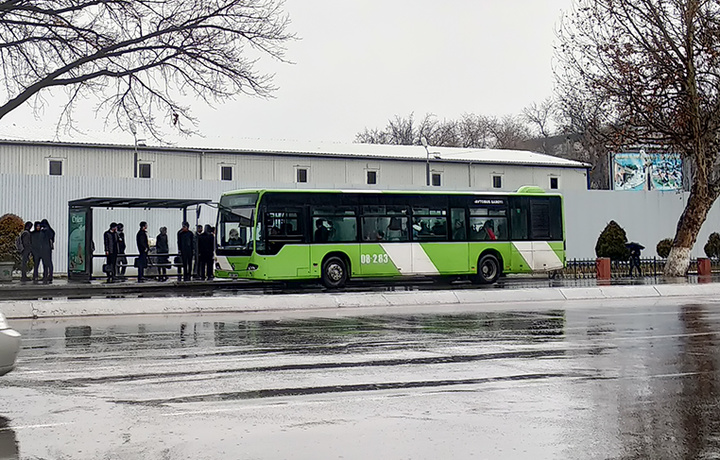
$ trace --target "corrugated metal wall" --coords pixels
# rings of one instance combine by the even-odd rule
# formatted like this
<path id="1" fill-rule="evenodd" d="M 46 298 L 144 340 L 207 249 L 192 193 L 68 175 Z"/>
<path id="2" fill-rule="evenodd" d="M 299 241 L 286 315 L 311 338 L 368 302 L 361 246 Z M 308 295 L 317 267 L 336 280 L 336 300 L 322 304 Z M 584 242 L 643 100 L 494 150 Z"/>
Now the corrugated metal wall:
<path id="1" fill-rule="evenodd" d="M 426 163 L 422 161 L 405 161 L 386 159 L 369 160 L 365 158 L 307 157 L 283 155 L 244 154 L 174 151 L 141 148 L 138 152 L 138 163 L 150 163 L 152 179 L 166 179 L 220 181 L 220 165 L 231 165 L 233 169 L 233 187 L 252 187 L 270 184 L 278 186 L 295 186 L 296 171 L 299 167 L 308 169 L 308 184 L 315 187 L 328 187 L 338 184 L 342 186 L 366 187 L 367 169 L 377 170 L 377 189 L 392 188 L 410 189 L 424 187 L 426 183 Z M 134 176 L 134 152 L 132 148 L 71 146 L 46 144 L 30 145 L 0 145 L 0 173 L 13 174 L 48 175 L 50 159 L 62 161 L 64 176 L 130 178 Z M 484 190 L 492 188 L 492 176 L 498 174 L 503 176 L 502 190 L 514 190 L 523 185 L 536 185 L 549 189 L 549 175 L 560 177 L 560 190 L 586 189 L 585 169 L 578 169 L 444 162 L 430 159 L 431 170 L 442 175 L 442 188 Z"/>

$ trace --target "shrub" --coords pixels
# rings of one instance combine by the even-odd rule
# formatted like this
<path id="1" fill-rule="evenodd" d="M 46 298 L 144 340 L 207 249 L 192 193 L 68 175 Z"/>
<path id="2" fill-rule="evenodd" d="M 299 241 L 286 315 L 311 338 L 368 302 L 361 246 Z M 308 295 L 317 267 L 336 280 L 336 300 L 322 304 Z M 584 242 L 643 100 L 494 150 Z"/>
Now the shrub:
<path id="1" fill-rule="evenodd" d="M 627 239 L 626 232 L 614 221 L 610 221 L 602 232 L 598 238 L 595 248 L 596 257 L 607 257 L 614 261 L 621 260 L 628 260 L 631 252 L 626 248 Z"/>
<path id="2" fill-rule="evenodd" d="M 710 234 L 707 242 L 704 247 L 704 251 L 708 258 L 716 259 L 720 258 L 720 234 L 714 232 Z"/>
<path id="3" fill-rule="evenodd" d="M 667 258 L 670 252 L 673 243 L 673 239 L 667 238 L 662 240 L 657 244 L 656 249 L 657 254 L 662 258 Z"/>
<path id="4" fill-rule="evenodd" d="M 14 269 L 19 269 L 21 264 L 21 255 L 17 252 L 15 243 L 16 239 L 22 232 L 24 228 L 24 221 L 18 216 L 14 214 L 6 214 L 0 217 L 0 261 L 9 262 L 14 262 Z"/>

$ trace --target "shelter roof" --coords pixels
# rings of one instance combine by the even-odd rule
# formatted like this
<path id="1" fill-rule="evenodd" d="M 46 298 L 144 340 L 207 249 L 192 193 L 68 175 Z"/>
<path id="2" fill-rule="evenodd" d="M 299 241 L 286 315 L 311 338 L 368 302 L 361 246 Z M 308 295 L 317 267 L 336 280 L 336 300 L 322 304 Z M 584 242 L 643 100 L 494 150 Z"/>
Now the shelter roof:
<path id="1" fill-rule="evenodd" d="M 70 207 L 116 208 L 143 208 L 147 209 L 154 208 L 168 208 L 181 209 L 202 204 L 209 204 L 212 200 L 184 199 L 141 198 L 93 197 L 73 200 L 68 203 Z"/>

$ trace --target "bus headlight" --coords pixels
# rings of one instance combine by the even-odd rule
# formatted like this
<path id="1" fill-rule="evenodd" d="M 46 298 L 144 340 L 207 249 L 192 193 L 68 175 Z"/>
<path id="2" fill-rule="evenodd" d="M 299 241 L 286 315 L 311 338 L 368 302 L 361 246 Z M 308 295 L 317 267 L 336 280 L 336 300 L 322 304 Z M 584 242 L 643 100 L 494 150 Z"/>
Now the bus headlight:
<path id="1" fill-rule="evenodd" d="M 248 264 L 247 269 L 249 271 L 254 271 L 258 269 L 258 266 L 255 264 Z"/>

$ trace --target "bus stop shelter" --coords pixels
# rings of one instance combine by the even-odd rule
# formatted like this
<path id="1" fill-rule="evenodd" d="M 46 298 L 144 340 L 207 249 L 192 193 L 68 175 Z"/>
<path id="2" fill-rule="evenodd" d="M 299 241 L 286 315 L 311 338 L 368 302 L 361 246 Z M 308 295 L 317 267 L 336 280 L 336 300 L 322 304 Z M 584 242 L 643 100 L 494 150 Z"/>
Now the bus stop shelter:
<path id="1" fill-rule="evenodd" d="M 210 205 L 212 200 L 184 199 L 130 198 L 112 198 L 91 197 L 69 201 L 68 205 L 69 210 L 68 221 L 68 280 L 88 282 L 92 279 L 93 269 L 93 208 L 127 208 L 150 209 L 177 209 L 182 211 L 182 220 L 187 222 L 188 208 L 195 208 L 197 215 L 201 205 Z"/>

